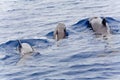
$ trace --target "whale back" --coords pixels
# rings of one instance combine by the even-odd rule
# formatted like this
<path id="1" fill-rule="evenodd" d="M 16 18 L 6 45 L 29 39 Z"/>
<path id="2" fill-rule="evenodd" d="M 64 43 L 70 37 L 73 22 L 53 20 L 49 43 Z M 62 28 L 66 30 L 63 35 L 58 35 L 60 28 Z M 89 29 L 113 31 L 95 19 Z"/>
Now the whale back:
<path id="1" fill-rule="evenodd" d="M 100 17 L 92 17 L 94 18 L 90 18 L 89 21 L 90 24 L 92 28 L 95 33 L 95 34 L 100 35 L 104 35 L 105 37 L 108 33 L 109 35 L 110 30 L 108 25 L 104 17 L 103 19 Z"/>
<path id="2" fill-rule="evenodd" d="M 24 54 L 33 52 L 33 50 L 31 46 L 27 43 L 22 43 L 21 53 Z"/>
<path id="3" fill-rule="evenodd" d="M 18 49 L 21 55 L 25 55 L 24 54 L 33 52 L 33 49 L 30 44 L 26 43 L 21 43 L 20 39 L 19 41 L 18 39 Z"/>

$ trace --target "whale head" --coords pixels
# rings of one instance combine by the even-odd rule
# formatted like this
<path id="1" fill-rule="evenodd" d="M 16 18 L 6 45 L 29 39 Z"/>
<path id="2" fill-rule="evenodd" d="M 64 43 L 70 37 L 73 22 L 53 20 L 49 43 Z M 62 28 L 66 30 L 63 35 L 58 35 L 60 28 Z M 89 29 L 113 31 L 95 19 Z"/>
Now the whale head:
<path id="1" fill-rule="evenodd" d="M 59 23 L 56 28 L 54 32 L 54 39 L 57 41 L 61 40 L 59 39 L 64 39 L 66 36 L 66 29 L 65 24 L 61 23 Z"/>

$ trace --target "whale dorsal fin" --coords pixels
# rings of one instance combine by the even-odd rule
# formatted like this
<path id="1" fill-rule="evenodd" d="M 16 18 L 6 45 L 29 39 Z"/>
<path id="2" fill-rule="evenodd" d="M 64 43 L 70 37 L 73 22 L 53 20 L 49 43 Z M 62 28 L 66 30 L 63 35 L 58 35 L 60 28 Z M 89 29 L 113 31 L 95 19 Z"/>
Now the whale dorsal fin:
<path id="1" fill-rule="evenodd" d="M 17 40 L 19 45 L 19 48 L 22 48 L 22 45 L 20 40 Z"/>
<path id="2" fill-rule="evenodd" d="M 102 23 L 106 28 L 106 19 L 104 18 L 103 18 Z"/>

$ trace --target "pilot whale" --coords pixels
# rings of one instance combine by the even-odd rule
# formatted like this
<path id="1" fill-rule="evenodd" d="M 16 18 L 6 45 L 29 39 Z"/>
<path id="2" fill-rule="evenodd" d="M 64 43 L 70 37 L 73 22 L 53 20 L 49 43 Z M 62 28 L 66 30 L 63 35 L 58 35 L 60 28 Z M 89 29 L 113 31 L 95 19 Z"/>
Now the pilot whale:
<path id="1" fill-rule="evenodd" d="M 105 18 L 97 17 L 91 17 L 93 18 L 89 18 L 89 23 L 96 35 L 100 35 L 104 37 L 105 37 L 110 34 L 110 29 L 108 23 L 107 23 Z"/>
<path id="2" fill-rule="evenodd" d="M 19 40 L 16 41 L 18 41 L 18 45 L 17 49 L 22 57 L 23 56 L 26 54 L 29 54 L 34 52 L 34 50 L 31 45 L 27 43 L 23 43 Z"/>
<path id="3" fill-rule="evenodd" d="M 58 23 L 57 27 L 55 29 L 54 34 L 54 38 L 57 42 L 58 41 L 62 39 L 66 38 L 66 29 L 65 24 L 61 23 Z"/>

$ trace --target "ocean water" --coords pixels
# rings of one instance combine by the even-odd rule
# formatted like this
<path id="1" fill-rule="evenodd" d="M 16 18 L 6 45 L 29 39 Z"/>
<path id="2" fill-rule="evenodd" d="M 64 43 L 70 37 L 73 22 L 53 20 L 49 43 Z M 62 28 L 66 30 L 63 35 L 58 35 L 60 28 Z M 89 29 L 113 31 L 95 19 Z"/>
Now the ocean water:
<path id="1" fill-rule="evenodd" d="M 0 0 L 0 80 L 120 80 L 120 15 L 119 17 L 120 9 L 120 0 Z M 111 35 L 109 35 L 107 40 L 100 38 L 96 38 L 93 31 L 88 27 L 88 18 L 95 16 L 105 17 L 107 22 L 109 25 L 111 31 Z M 58 42 L 59 46 L 57 46 L 55 40 L 51 37 L 53 37 L 53 32 L 56 26 L 60 22 L 65 23 L 67 30 L 68 35 L 66 39 L 61 40 Z M 34 54 L 27 55 L 22 58 L 17 50 L 18 43 L 17 42 L 18 38 L 23 42 L 29 43 L 36 51 Z"/>

